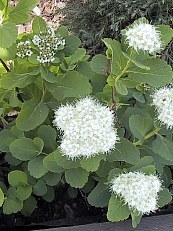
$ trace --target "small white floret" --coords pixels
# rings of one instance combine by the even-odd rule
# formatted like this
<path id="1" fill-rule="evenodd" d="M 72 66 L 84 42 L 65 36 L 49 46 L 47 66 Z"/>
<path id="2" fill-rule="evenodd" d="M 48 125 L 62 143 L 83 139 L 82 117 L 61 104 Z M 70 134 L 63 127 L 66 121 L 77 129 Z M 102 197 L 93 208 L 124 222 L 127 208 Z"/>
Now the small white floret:
<path id="1" fill-rule="evenodd" d="M 60 37 L 56 36 L 55 31 L 57 29 L 52 26 L 49 26 L 44 34 L 42 31 L 39 35 L 34 35 L 32 42 L 37 46 L 39 51 L 39 55 L 37 57 L 37 61 L 39 61 L 41 63 L 49 63 L 54 61 L 55 59 L 55 53 L 58 49 L 60 45 L 65 45 L 65 39 L 64 39 Z"/>
<path id="2" fill-rule="evenodd" d="M 31 49 L 30 41 L 26 40 L 25 42 L 22 41 L 17 44 L 17 51 L 16 55 L 21 58 L 24 58 L 28 56 L 31 56 L 33 53 Z"/>

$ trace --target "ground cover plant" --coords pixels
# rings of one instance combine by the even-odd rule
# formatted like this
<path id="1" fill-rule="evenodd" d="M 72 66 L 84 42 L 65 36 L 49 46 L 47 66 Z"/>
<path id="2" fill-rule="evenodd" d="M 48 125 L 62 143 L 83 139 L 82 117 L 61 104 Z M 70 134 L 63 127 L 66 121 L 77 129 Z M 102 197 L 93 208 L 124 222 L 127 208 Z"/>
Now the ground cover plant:
<path id="1" fill-rule="evenodd" d="M 111 221 L 120 221 L 131 217 L 133 227 L 137 226 L 143 214 L 149 214 L 169 203 L 172 199 L 169 187 L 172 182 L 171 166 L 173 162 L 172 117 L 172 85 L 173 73 L 171 67 L 164 61 L 159 59 L 159 54 L 167 45 L 173 37 L 173 31 L 170 26 L 164 25 L 152 26 L 146 18 L 140 18 L 122 31 L 122 38 L 121 43 L 114 39 L 106 38 L 102 40 L 107 48 L 105 55 L 99 53 L 90 60 L 84 48 L 80 48 L 81 43 L 79 38 L 69 33 L 66 27 L 47 26 L 44 20 L 40 17 L 35 17 L 32 23 L 32 32 L 17 35 L 16 24 L 23 23 L 29 20 L 29 13 L 39 2 L 35 0 L 29 1 L 21 0 L 16 7 L 10 7 L 8 1 L 0 0 L 1 19 L 0 30 L 0 72 L 0 92 L 1 122 L 4 128 L 0 133 L 0 149 L 4 164 L 8 164 L 8 171 L 2 178 L 0 182 L 0 205 L 3 213 L 8 215 L 20 212 L 28 217 L 37 206 L 37 201 L 40 196 L 49 203 L 55 199 L 55 188 L 67 183 L 69 190 L 69 196 L 75 197 L 77 190 L 86 193 L 88 203 L 93 206 L 107 209 L 107 218 Z M 11 111 L 15 112 L 16 118 L 9 122 L 6 117 Z"/>

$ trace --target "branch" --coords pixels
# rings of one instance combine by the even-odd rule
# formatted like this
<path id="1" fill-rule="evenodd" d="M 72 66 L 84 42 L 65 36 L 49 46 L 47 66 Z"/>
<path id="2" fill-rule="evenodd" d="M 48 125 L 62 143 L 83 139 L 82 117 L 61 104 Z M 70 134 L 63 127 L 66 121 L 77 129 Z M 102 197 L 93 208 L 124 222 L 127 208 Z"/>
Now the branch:
<path id="1" fill-rule="evenodd" d="M 10 72 L 10 69 L 9 68 L 4 61 L 0 58 L 0 61 L 5 69 L 6 69 L 7 72 Z"/>

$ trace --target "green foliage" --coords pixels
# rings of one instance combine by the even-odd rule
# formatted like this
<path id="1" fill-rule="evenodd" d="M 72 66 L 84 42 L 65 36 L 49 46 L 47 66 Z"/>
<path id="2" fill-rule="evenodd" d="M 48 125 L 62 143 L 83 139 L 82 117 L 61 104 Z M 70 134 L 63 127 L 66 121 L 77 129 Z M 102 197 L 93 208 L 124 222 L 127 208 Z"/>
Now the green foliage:
<path id="1" fill-rule="evenodd" d="M 46 167 L 44 166 L 43 162 L 44 156 L 40 156 L 42 155 L 35 157 L 31 159 L 28 163 L 28 169 L 30 173 L 30 175 L 36 178 L 40 178 L 45 175 L 48 171 Z"/>
<path id="2" fill-rule="evenodd" d="M 2 206 L 4 202 L 4 194 L 1 188 L 0 191 L 0 206 Z"/>
<path id="3" fill-rule="evenodd" d="M 27 101 L 23 103 L 21 110 L 16 120 L 16 125 L 20 130 L 27 131 L 35 129 L 38 126 L 44 122 L 48 115 L 49 111 L 48 107 L 40 100 L 42 99 L 36 99 L 32 98 L 32 99 Z"/>
<path id="4" fill-rule="evenodd" d="M 27 176 L 24 172 L 17 170 L 13 171 L 12 171 L 8 174 L 8 178 L 9 184 L 13 187 L 15 187 L 23 185 L 23 186 L 27 185 Z"/>
<path id="5" fill-rule="evenodd" d="M 0 28 L 0 47 L 3 48 L 7 48 L 11 47 L 16 40 L 17 36 L 17 29 L 15 24 L 11 22 L 7 22 L 3 24 L 2 25 Z M 12 34 L 14 36 L 11 36 L 11 32 Z"/>
<path id="6" fill-rule="evenodd" d="M 115 150 L 113 151 L 107 156 L 107 160 L 111 162 L 116 161 L 124 161 L 131 164 L 135 164 L 140 159 L 140 155 L 139 151 L 135 146 L 135 145 L 131 143 L 131 142 L 124 138 L 121 138 L 119 143 L 116 146 Z"/>
<path id="7" fill-rule="evenodd" d="M 91 204 L 93 206 L 98 207 L 102 207 L 100 208 L 107 206 L 111 195 L 109 187 L 103 182 L 99 182 L 96 187 L 92 190 L 88 196 L 88 199 L 87 197 L 89 204 Z"/>
<path id="8" fill-rule="evenodd" d="M 133 132 L 134 137 L 138 138 L 141 142 L 143 142 L 145 138 L 145 136 L 153 127 L 153 123 L 152 118 L 148 117 L 144 117 L 140 115 L 132 115 L 129 119 L 129 124 L 132 134 Z"/>
<path id="9" fill-rule="evenodd" d="M 112 195 L 109 201 L 109 204 L 107 216 L 110 221 L 115 222 L 124 220 L 128 218 L 130 214 L 130 211 L 127 204 L 124 204 L 124 201 L 114 195 Z"/>
<path id="10" fill-rule="evenodd" d="M 0 1 L 0 9 L 2 12 L 2 19 L 3 17 L 2 23 L 0 29 L 0 48 L 10 48 L 11 50 L 11 46 L 16 42 L 17 36 L 17 29 L 16 24 L 24 23 L 28 21 L 30 19 L 29 14 L 32 10 L 39 2 L 38 0 L 24 1 L 26 0 L 20 0 L 16 6 L 14 7 L 10 7 L 9 5 L 9 1 Z"/>
<path id="11" fill-rule="evenodd" d="M 172 80 L 172 70 L 170 66 L 168 66 L 166 62 L 161 60 L 155 59 L 150 59 L 152 58 L 145 60 L 144 65 L 148 66 L 151 69 L 147 71 L 142 70 L 144 69 L 138 69 L 140 68 L 136 66 L 132 66 L 129 71 L 130 71 L 129 77 L 130 77 L 134 80 L 141 83 L 146 83 L 154 87 L 159 87 L 164 86 L 164 85 Z"/>
<path id="12" fill-rule="evenodd" d="M 124 37 L 121 42 L 114 39 L 107 38 L 102 41 L 107 46 L 106 55 L 100 54 L 95 56 L 90 61 L 85 49 L 80 47 L 81 43 L 79 38 L 70 34 L 64 26 L 55 30 L 55 35 L 63 39 L 65 44 L 59 46 L 55 52 L 53 60 L 43 62 L 39 61 L 38 50 L 33 41 L 36 37 L 44 34 L 47 30 L 46 24 L 42 18 L 36 17 L 33 21 L 31 33 L 23 33 L 17 37 L 17 44 L 15 36 L 11 36 L 10 41 L 6 41 L 5 33 L 0 40 L 5 42 L 0 49 L 6 49 L 12 45 L 16 48 L 9 67 L 8 56 L 3 60 L 0 53 L 0 59 L 2 72 L 0 76 L 1 80 L 0 91 L 0 115 L 4 128 L 0 135 L 0 151 L 5 154 L 4 162 L 8 163 L 9 168 L 7 186 L 4 182 L 0 182 L 0 204 L 4 214 L 10 214 L 20 212 L 28 217 L 37 206 L 37 198 L 41 197 L 51 203 L 55 197 L 55 187 L 68 183 L 68 195 L 72 198 L 76 198 L 78 194 L 78 189 L 86 195 L 88 203 L 96 207 L 108 207 L 107 217 L 111 221 L 118 221 L 126 219 L 131 215 L 134 228 L 139 223 L 141 216 L 130 209 L 126 203 L 111 192 L 110 187 L 113 178 L 119 174 L 134 171 L 139 171 L 148 174 L 155 174 L 159 171 L 164 187 L 158 196 L 158 203 L 160 208 L 171 201 L 171 196 L 167 188 L 171 182 L 171 172 L 168 166 L 173 163 L 172 152 L 172 131 L 168 131 L 162 126 L 155 122 L 155 113 L 151 105 L 151 95 L 153 87 L 161 87 L 171 82 L 173 78 L 171 67 L 164 61 L 158 59 L 156 54 L 149 55 L 141 51 L 137 52 L 124 44 Z M 114 110 L 115 114 L 115 126 L 118 131 L 119 140 L 112 151 L 106 154 L 100 153 L 89 158 L 82 158 L 70 159 L 61 152 L 59 145 L 62 140 L 62 132 L 55 129 L 52 124 L 53 116 L 53 110 L 59 106 L 71 102 L 86 95 L 90 95 Z M 21 0 L 15 8 L 4 9 L 3 2 L 0 0 L 0 8 L 5 16 L 2 27 L 7 23 L 20 23 L 29 20 L 29 13 L 38 1 L 33 1 L 29 3 Z M 30 41 L 32 52 L 24 57 L 18 57 L 16 51 L 17 45 L 26 41 Z M 169 27 L 159 26 L 160 32 L 165 46 L 173 36 L 173 30 Z M 17 116 L 10 123 L 5 120 L 13 109 Z"/>
<path id="13" fill-rule="evenodd" d="M 77 188 L 81 188 L 87 183 L 89 174 L 88 172 L 81 168 L 77 168 L 73 169 L 69 169 L 65 171 L 65 178 L 67 182 L 68 183 L 69 183 L 71 187 Z"/>
<path id="14" fill-rule="evenodd" d="M 154 140 L 152 144 L 153 144 L 152 148 L 153 152 L 165 159 L 172 162 L 173 160 L 173 143 L 169 140 L 160 135 L 159 134 L 155 140 Z"/>
<path id="15" fill-rule="evenodd" d="M 20 160 L 24 161 L 32 159 L 34 157 L 35 157 L 40 154 L 43 148 L 43 141 L 39 138 L 38 137 L 34 138 L 34 140 L 27 138 L 24 137 L 24 138 L 14 140 L 10 145 L 10 150 L 13 156 Z"/>
<path id="16" fill-rule="evenodd" d="M 158 203 L 159 207 L 163 207 L 164 206 L 170 202 L 171 202 L 172 198 L 172 197 L 168 189 L 164 188 L 162 189 L 164 190 L 160 191 L 159 195 L 159 199 Z"/>

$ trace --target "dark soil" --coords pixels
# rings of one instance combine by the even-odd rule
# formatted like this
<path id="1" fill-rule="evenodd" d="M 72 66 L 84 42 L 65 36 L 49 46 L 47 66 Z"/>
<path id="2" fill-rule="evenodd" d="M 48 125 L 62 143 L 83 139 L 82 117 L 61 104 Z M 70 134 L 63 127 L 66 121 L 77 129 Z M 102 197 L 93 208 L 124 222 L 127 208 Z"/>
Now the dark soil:
<path id="1" fill-rule="evenodd" d="M 50 203 L 43 200 L 44 199 L 37 198 L 38 200 L 37 208 L 34 211 L 31 217 L 25 217 L 20 213 L 9 215 L 3 215 L 2 210 L 0 210 L 1 230 L 16 230 L 22 230 L 22 227 L 25 226 L 25 230 L 32 230 L 33 228 L 38 229 L 42 228 L 51 227 L 69 226 L 89 223 L 100 222 L 106 221 L 106 209 L 96 208 L 89 205 L 86 199 L 86 195 L 84 195 L 79 192 L 77 198 L 73 199 L 69 198 L 67 191 L 67 185 L 56 189 L 56 196 L 54 201 Z"/>

